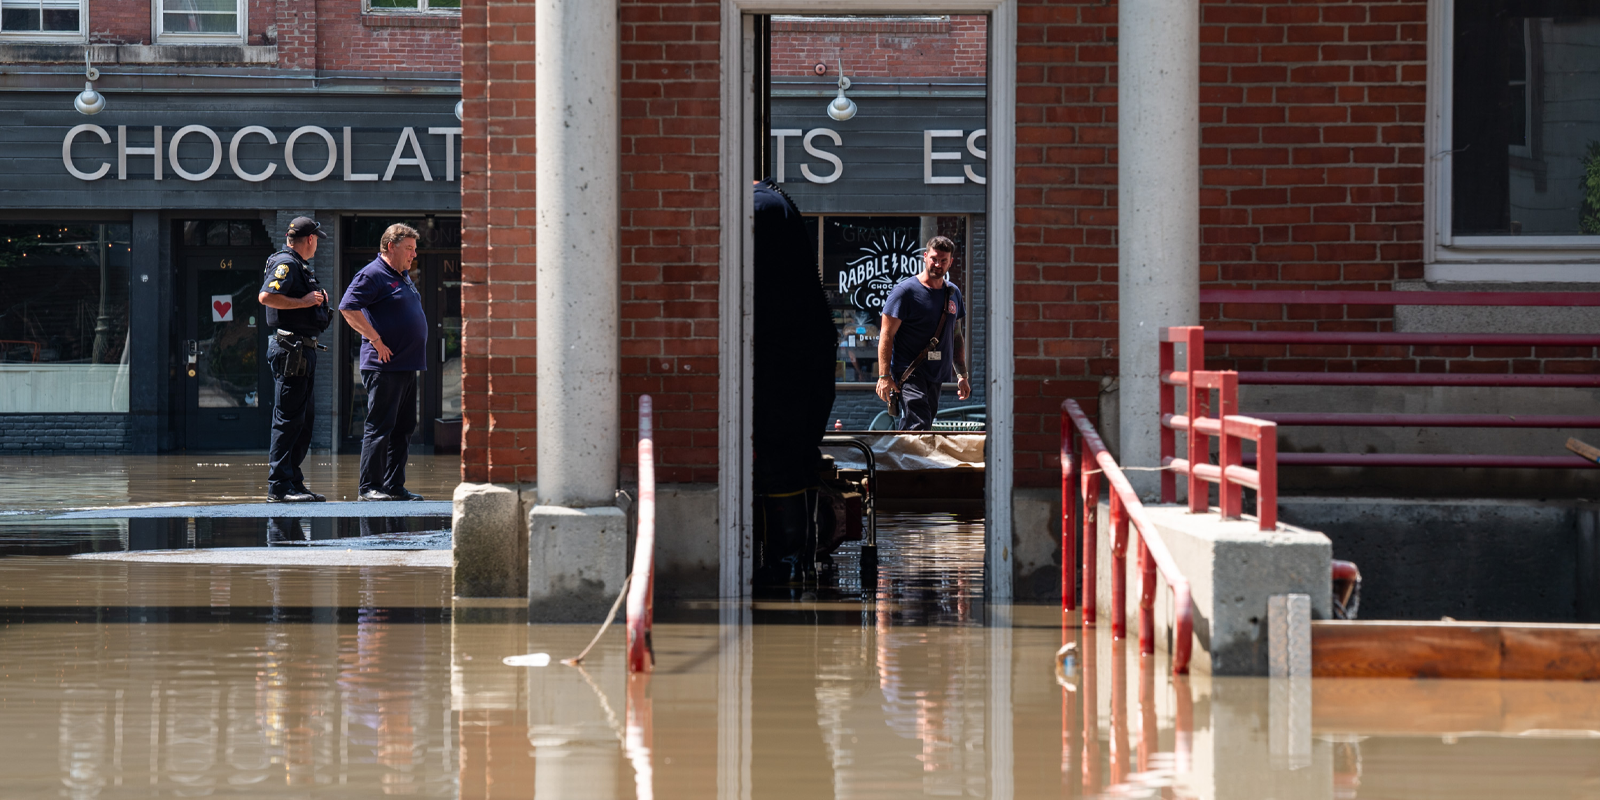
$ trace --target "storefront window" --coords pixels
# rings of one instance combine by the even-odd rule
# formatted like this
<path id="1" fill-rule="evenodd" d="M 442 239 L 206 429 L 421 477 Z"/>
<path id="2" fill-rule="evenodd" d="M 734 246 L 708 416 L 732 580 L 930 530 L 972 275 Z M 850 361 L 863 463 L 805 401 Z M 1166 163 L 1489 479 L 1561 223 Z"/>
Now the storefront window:
<path id="1" fill-rule="evenodd" d="M 68 224 L 0 224 L 0 355 L 0 413 L 126 413 L 129 407 L 127 342 L 129 292 L 130 226 L 126 224 Z"/>
<path id="2" fill-rule="evenodd" d="M 877 374 L 879 324 L 885 299 L 897 283 L 922 271 L 923 244 L 935 235 L 949 236 L 956 244 L 955 257 L 949 277 L 971 301 L 967 280 L 967 216 L 863 216 L 829 215 L 807 218 L 816 241 L 820 239 L 820 260 L 822 281 L 839 335 L 835 377 L 841 383 L 875 383 Z"/>
<path id="3" fill-rule="evenodd" d="M 1592 3 L 1563 0 L 1477 0 L 1455 3 L 1451 143 L 1451 228 L 1455 236 L 1574 236 L 1600 234 L 1600 57 L 1600 13 Z"/>

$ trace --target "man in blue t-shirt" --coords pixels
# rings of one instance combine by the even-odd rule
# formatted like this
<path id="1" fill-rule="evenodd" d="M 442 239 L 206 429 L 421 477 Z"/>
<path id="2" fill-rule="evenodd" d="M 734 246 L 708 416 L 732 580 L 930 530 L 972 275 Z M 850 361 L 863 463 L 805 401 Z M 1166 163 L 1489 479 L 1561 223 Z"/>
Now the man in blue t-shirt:
<path id="1" fill-rule="evenodd" d="M 427 322 L 419 292 L 409 275 L 420 233 L 405 224 L 395 224 L 386 229 L 380 241 L 380 255 L 355 275 L 338 306 L 347 323 L 363 336 L 360 357 L 361 378 L 367 393 L 367 412 L 363 433 L 359 485 L 361 500 L 423 500 L 405 488 L 405 471 L 409 441 L 416 426 L 417 372 L 426 369 Z"/>
<path id="2" fill-rule="evenodd" d="M 957 321 L 966 315 L 961 291 L 946 277 L 953 261 L 954 243 L 948 237 L 934 236 L 924 248 L 924 270 L 896 285 L 885 302 L 880 328 L 877 393 L 885 402 L 897 387 L 903 394 L 899 430 L 930 430 L 939 405 L 939 396 L 943 383 L 955 378 L 959 399 L 966 400 L 971 394 L 962 330 Z"/>

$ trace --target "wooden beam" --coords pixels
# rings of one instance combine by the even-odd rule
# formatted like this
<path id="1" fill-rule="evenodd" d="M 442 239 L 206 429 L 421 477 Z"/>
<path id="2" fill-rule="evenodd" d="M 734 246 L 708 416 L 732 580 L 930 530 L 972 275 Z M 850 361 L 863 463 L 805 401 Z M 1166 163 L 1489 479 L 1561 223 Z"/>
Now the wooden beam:
<path id="1" fill-rule="evenodd" d="M 1347 621 L 1316 621 L 1312 627 L 1313 676 L 1320 677 L 1463 678 L 1511 680 L 1600 680 L 1600 625 L 1463 622 Z"/>

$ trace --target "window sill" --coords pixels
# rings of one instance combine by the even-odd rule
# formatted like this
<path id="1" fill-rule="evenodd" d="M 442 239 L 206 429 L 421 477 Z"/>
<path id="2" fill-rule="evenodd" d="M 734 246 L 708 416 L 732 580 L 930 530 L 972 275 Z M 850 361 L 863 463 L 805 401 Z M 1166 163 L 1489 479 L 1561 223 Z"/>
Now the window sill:
<path id="1" fill-rule="evenodd" d="M 396 12 L 365 12 L 360 16 L 364 27 L 428 28 L 455 29 L 460 28 L 460 14 L 453 12 L 417 12 L 400 11 Z"/>
<path id="2" fill-rule="evenodd" d="M 82 66 L 86 50 L 96 65 L 119 64 L 127 65 L 146 64 L 223 64 L 277 66 L 277 46 L 251 46 L 236 44 L 87 45 L 82 44 L 0 43 L 0 63 L 62 63 Z"/>

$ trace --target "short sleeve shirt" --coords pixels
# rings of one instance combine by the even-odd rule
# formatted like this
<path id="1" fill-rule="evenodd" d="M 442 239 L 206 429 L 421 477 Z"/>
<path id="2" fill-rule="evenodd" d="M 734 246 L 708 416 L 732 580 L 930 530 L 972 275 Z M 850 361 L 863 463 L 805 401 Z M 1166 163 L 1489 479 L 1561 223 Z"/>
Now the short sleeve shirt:
<path id="1" fill-rule="evenodd" d="M 363 338 L 360 354 L 360 369 L 377 371 L 420 371 L 426 369 L 428 329 L 420 293 L 408 274 L 397 273 L 380 256 L 358 271 L 345 291 L 339 306 L 340 310 L 360 310 L 392 353 L 389 362 L 381 362 L 370 341 Z"/>
<path id="2" fill-rule="evenodd" d="M 285 248 L 268 259 L 263 278 L 262 293 L 275 294 L 297 299 L 321 288 L 308 264 L 293 251 Z M 267 306 L 264 310 L 265 321 L 269 328 L 286 330 L 292 333 L 309 336 L 317 336 L 327 328 L 328 313 L 319 308 L 277 309 Z"/>
<path id="3" fill-rule="evenodd" d="M 956 321 L 965 315 L 963 297 L 958 287 L 947 278 L 940 289 L 930 289 L 922 284 L 915 275 L 897 284 L 885 302 L 883 313 L 902 322 L 895 335 L 891 359 L 891 369 L 896 382 L 933 335 L 941 315 L 941 302 L 946 306 L 944 329 L 938 333 L 940 358 L 936 361 L 931 356 L 920 365 L 914 375 L 926 381 L 948 382 L 954 379 L 954 334 Z M 950 292 L 946 301 L 946 287 Z"/>

